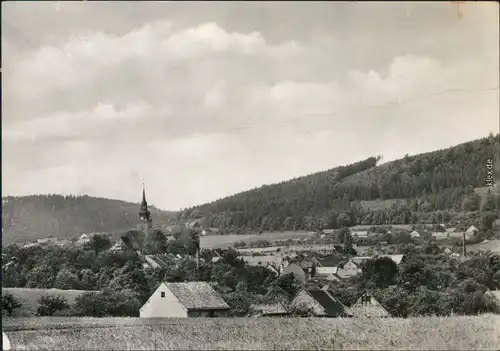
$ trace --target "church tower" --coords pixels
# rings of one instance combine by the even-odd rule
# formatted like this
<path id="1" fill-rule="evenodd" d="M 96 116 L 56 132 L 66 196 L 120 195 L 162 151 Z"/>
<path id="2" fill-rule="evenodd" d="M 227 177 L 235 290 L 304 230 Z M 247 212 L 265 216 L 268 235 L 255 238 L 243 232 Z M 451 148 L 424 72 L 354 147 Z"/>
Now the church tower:
<path id="1" fill-rule="evenodd" d="M 148 209 L 148 205 L 146 199 L 144 183 L 143 184 L 143 192 L 141 205 L 139 213 L 139 218 L 140 220 L 138 224 L 138 229 L 143 230 L 141 231 L 146 231 L 152 228 L 152 223 L 151 214 L 149 210 Z"/>

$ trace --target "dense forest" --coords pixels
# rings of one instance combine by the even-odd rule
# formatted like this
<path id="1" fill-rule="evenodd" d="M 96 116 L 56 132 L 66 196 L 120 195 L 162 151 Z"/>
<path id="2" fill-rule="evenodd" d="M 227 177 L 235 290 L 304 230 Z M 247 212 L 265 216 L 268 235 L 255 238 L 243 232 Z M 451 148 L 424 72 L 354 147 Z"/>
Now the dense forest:
<path id="1" fill-rule="evenodd" d="M 4 244 L 34 240 L 51 236 L 63 239 L 71 239 L 76 238 L 83 232 L 110 232 L 136 227 L 140 205 L 122 201 L 84 196 L 34 195 L 34 196 L 12 197 L 3 197 L 2 202 L 2 240 Z M 175 214 L 150 208 L 155 224 L 166 224 Z"/>
<path id="2" fill-rule="evenodd" d="M 232 231 L 265 230 L 284 230 L 336 228 L 358 224 L 404 224 L 447 221 L 459 213 L 479 210 L 482 199 L 473 190 L 486 186 L 488 160 L 496 160 L 500 143 L 500 133 L 495 136 L 490 136 L 445 149 L 413 156 L 407 156 L 398 160 L 379 165 L 380 157 L 374 157 L 349 165 L 271 185 L 267 185 L 209 203 L 183 210 L 178 214 L 181 220 L 199 219 L 207 227 L 215 227 Z M 495 179 L 499 180 L 499 162 L 495 162 Z M 498 196 L 492 199 L 498 209 L 500 204 Z"/>

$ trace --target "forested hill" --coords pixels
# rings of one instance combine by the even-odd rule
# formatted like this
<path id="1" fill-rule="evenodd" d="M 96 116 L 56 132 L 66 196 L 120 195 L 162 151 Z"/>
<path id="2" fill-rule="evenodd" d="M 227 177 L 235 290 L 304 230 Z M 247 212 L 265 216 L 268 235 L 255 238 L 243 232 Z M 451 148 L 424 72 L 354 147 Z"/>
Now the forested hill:
<path id="1" fill-rule="evenodd" d="M 474 188 L 485 186 L 487 174 L 487 159 L 493 159 L 500 142 L 500 134 L 465 143 L 446 149 L 408 157 L 380 165 L 376 165 L 379 159 L 375 157 L 349 165 L 271 185 L 267 185 L 182 211 L 179 215 L 182 220 L 193 219 L 200 219 L 205 226 L 226 229 L 233 231 L 249 230 L 277 230 L 335 228 L 343 225 L 400 223 L 405 224 L 420 221 L 444 221 L 454 211 L 461 211 L 466 198 L 471 197 L 471 201 L 466 201 L 467 211 L 472 210 L 479 205 L 479 199 L 474 198 Z"/>
<path id="2" fill-rule="evenodd" d="M 83 232 L 109 232 L 136 227 L 140 205 L 123 201 L 83 196 L 37 195 L 32 196 L 14 197 L 2 197 L 2 240 L 4 244 L 34 240 L 51 236 L 63 239 L 70 239 L 78 237 Z M 155 208 L 150 208 L 154 224 L 164 224 L 176 214 L 159 210 Z"/>

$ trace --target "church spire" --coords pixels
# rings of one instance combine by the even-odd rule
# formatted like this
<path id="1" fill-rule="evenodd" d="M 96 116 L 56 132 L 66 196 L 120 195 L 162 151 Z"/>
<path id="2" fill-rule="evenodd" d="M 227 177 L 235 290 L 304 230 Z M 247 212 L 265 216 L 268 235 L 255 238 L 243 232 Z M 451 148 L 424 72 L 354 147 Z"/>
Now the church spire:
<path id="1" fill-rule="evenodd" d="M 150 229 L 152 225 L 151 213 L 148 209 L 148 205 L 146 199 L 145 188 L 144 181 L 143 184 L 142 200 L 140 208 L 139 215 L 140 220 L 139 227 L 145 229 Z"/>
<path id="2" fill-rule="evenodd" d="M 143 187 L 142 200 L 141 205 L 145 206 L 147 210 L 147 204 L 145 192 L 145 185 L 143 180 Z"/>

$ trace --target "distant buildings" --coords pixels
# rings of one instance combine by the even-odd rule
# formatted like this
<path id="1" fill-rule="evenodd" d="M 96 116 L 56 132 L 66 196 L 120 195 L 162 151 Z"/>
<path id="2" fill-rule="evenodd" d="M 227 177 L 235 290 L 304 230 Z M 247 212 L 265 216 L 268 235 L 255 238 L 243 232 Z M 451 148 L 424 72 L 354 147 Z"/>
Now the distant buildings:
<path id="1" fill-rule="evenodd" d="M 176 318 L 199 317 L 214 317 L 223 316 L 230 310 L 229 306 L 215 290 L 206 282 L 195 282 L 175 283 L 163 282 L 140 309 L 140 318 Z"/>

